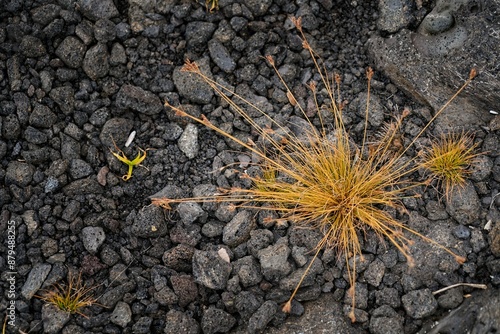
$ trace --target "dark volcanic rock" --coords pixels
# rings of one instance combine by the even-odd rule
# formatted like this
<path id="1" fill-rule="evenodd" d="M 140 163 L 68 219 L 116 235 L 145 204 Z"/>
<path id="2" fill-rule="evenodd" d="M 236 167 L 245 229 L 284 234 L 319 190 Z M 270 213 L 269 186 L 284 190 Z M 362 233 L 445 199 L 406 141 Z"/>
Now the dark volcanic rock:
<path id="1" fill-rule="evenodd" d="M 58 57 L 68 66 L 72 68 L 79 68 L 82 64 L 86 50 L 85 46 L 77 37 L 69 36 L 64 39 L 58 47 L 55 52 Z"/>
<path id="2" fill-rule="evenodd" d="M 233 316 L 226 312 L 220 309 L 214 307 L 210 307 L 204 311 L 201 322 L 201 328 L 204 334 L 226 333 L 236 324 L 236 320 Z"/>
<path id="3" fill-rule="evenodd" d="M 421 319 L 433 314 L 437 308 L 438 305 L 436 300 L 429 289 L 424 289 L 422 290 L 418 290 L 412 291 L 402 297 L 402 303 L 405 310 L 407 314 L 411 317 L 415 319 Z"/>
<path id="4" fill-rule="evenodd" d="M 8 164 L 5 176 L 5 181 L 6 185 L 15 184 L 22 187 L 26 186 L 31 183 L 35 171 L 34 167 L 26 163 L 16 161 L 12 161 Z"/>
<path id="5" fill-rule="evenodd" d="M 108 19 L 117 16 L 119 13 L 112 0 L 79 0 L 78 2 L 80 10 L 85 16 L 92 20 L 96 21 L 100 19 Z"/>
<path id="6" fill-rule="evenodd" d="M 216 251 L 203 251 L 195 250 L 193 258 L 193 275 L 197 283 L 199 283 L 211 289 L 221 290 L 225 288 L 231 272 L 231 265 L 221 258 Z"/>
<path id="7" fill-rule="evenodd" d="M 209 85 L 202 81 L 197 74 L 181 71 L 180 67 L 174 70 L 172 78 L 175 86 L 182 96 L 193 102 L 201 104 L 206 104 L 210 102 L 213 96 L 213 92 Z M 208 58 L 204 58 L 196 62 L 203 73 L 209 77 L 211 77 L 211 75 Z"/>
<path id="8" fill-rule="evenodd" d="M 480 222 L 478 221 L 481 205 L 478 196 L 471 182 L 467 182 L 464 187 L 452 192 L 446 202 L 446 209 L 451 216 L 460 223 L 464 225 L 476 225 Z"/>
<path id="9" fill-rule="evenodd" d="M 451 97 L 468 76 L 473 67 L 486 70 L 474 81 L 474 89 L 464 91 L 438 119 L 437 123 L 444 128 L 469 127 L 487 124 L 491 116 L 485 110 L 500 110 L 500 101 L 497 97 L 497 93 L 500 89 L 500 69 L 493 64 L 499 55 L 498 41 L 492 35 L 483 33 L 491 29 L 499 30 L 500 22 L 491 18 L 492 13 L 498 13 L 500 4 L 494 1 L 474 9 L 468 5 L 468 1 L 440 1 L 422 21 L 416 32 L 404 29 L 389 38 L 373 37 L 368 42 L 369 53 L 377 68 L 383 71 L 397 85 L 422 103 L 428 104 L 437 110 L 443 105 L 447 98 Z M 380 3 L 389 6 L 388 2 L 382 1 Z"/>
<path id="10" fill-rule="evenodd" d="M 197 322 L 186 314 L 182 312 L 172 309 L 167 313 L 165 321 L 166 324 L 164 330 L 164 334 L 199 334 L 199 326 Z"/>
<path id="11" fill-rule="evenodd" d="M 90 48 L 86 53 L 83 62 L 83 69 L 90 78 L 94 80 L 101 78 L 107 75 L 109 71 L 109 56 L 106 45 L 102 43 L 100 43 L 95 46 Z"/>
<path id="12" fill-rule="evenodd" d="M 152 238 L 165 235 L 167 232 L 167 226 L 162 209 L 158 207 L 154 206 L 147 206 L 138 212 L 130 229 L 130 232 L 139 237 Z"/>
<path id="13" fill-rule="evenodd" d="M 500 290 L 493 288 L 473 293 L 472 297 L 466 299 L 464 303 L 458 308 L 442 319 L 437 322 L 432 321 L 432 326 L 423 329 L 419 333 L 439 334 L 440 333 L 480 333 L 482 334 L 493 333 L 500 328 L 500 308 L 497 306 L 500 305 Z"/>
<path id="14" fill-rule="evenodd" d="M 163 106 L 160 100 L 157 96 L 150 92 L 146 91 L 139 87 L 130 85 L 123 85 L 120 89 L 116 97 L 116 106 L 121 109 L 131 109 L 147 115 L 153 115 L 159 113 L 163 110 Z"/>
<path id="15" fill-rule="evenodd" d="M 254 229 L 256 225 L 255 220 L 252 213 L 245 210 L 240 212 L 224 227 L 223 234 L 223 242 L 227 245 L 231 247 L 237 246 L 250 238 L 250 232 Z"/>
<path id="16" fill-rule="evenodd" d="M 44 45 L 41 40 L 33 36 L 24 36 L 21 42 L 20 47 L 21 52 L 27 57 L 31 57 L 34 58 L 44 56 L 46 53 L 46 49 Z"/>

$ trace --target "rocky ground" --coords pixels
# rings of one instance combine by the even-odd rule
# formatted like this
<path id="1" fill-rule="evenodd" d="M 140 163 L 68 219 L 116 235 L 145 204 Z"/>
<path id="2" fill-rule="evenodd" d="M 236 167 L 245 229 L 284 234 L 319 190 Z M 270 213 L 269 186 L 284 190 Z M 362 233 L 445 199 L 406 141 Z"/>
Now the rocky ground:
<path id="1" fill-rule="evenodd" d="M 366 260 L 358 265 L 356 324 L 349 324 L 345 315 L 350 305 L 345 267 L 330 250 L 322 253 L 297 298 L 290 316 L 281 312 L 281 305 L 287 300 L 319 237 L 318 233 L 284 225 L 266 227 L 261 217 L 245 210 L 237 212 L 228 207 L 206 204 L 180 205 L 174 213 L 150 205 L 151 194 L 180 197 L 214 193 L 218 186 L 227 187 L 242 182 L 231 169 L 220 170 L 228 164 L 245 165 L 249 157 L 229 141 L 200 126 L 188 122 L 162 107 L 164 99 L 194 114 L 204 114 L 215 123 L 241 137 L 248 137 L 252 130 L 208 89 L 179 70 L 185 59 L 192 59 L 219 81 L 230 86 L 285 122 L 295 113 L 263 56 L 274 55 L 282 76 L 291 86 L 301 103 L 309 101 L 303 84 L 316 76 L 313 65 L 301 45 L 288 16 L 301 16 L 304 28 L 328 71 L 342 74 L 342 98 L 347 101 L 346 123 L 354 136 L 363 130 L 363 97 L 366 90 L 365 69 L 372 64 L 364 48 L 370 36 L 383 34 L 377 2 L 346 0 L 219 0 L 220 9 L 209 14 L 202 3 L 191 0 L 3 0 L 0 4 L 0 177 L 1 235 L 1 314 L 7 313 L 10 300 L 16 301 L 15 326 L 6 326 L 9 333 L 89 333 L 415 333 L 458 306 L 473 289 L 461 287 L 435 295 L 431 292 L 458 282 L 483 283 L 494 296 L 500 283 L 500 156 L 499 131 L 486 122 L 474 132 L 483 154 L 474 168 L 464 191 L 443 202 L 432 187 L 422 191 L 422 197 L 404 200 L 409 213 L 400 217 L 410 226 L 468 258 L 461 267 L 447 254 L 416 239 L 412 251 L 417 265 L 411 269 L 394 248 L 368 236 L 363 245 Z M 430 118 L 432 109 L 413 102 L 378 71 L 374 78 L 370 130 L 375 131 L 406 106 L 413 112 L 404 125 L 404 137 L 408 142 Z M 81 273 L 86 283 L 93 287 L 99 304 L 83 310 L 88 317 L 61 313 L 34 297 L 57 282 L 66 282 L 69 272 Z M 127 169 L 110 151 L 117 152 L 112 140 L 132 159 L 140 148 L 147 149 L 143 167 L 134 168 L 131 180 L 121 180 Z M 433 6 L 426 1 L 406 23 L 411 30 Z M 15 231 L 14 261 L 7 256 L 12 225 Z M 124 144 L 132 131 L 138 133 L 128 149 Z M 230 264 L 221 258 L 221 251 L 229 256 Z M 17 272 L 13 284 L 10 272 Z"/>

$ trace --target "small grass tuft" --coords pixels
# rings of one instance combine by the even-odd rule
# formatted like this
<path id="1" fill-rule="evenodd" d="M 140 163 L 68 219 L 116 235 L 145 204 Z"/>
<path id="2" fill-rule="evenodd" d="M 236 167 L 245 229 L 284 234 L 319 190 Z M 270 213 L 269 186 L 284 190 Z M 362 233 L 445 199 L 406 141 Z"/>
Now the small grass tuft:
<path id="1" fill-rule="evenodd" d="M 37 297 L 50 304 L 54 305 L 61 310 L 73 314 L 78 314 L 86 318 L 88 317 L 83 312 L 83 308 L 94 305 L 98 305 L 97 300 L 93 297 L 92 292 L 96 287 L 87 287 L 82 281 L 80 273 L 76 278 L 70 274 L 68 278 L 68 284 L 63 285 L 59 284 L 55 284 L 52 290 L 45 290 L 43 295 Z"/>
<path id="2" fill-rule="evenodd" d="M 448 134 L 442 134 L 440 138 L 432 143 L 430 147 L 424 149 L 421 154 L 420 166 L 426 170 L 430 176 L 430 181 L 437 180 L 445 196 L 449 198 L 450 194 L 454 191 L 456 187 L 463 188 L 467 175 L 471 173 L 468 169 L 478 155 L 473 152 L 477 147 L 477 143 L 473 145 L 473 138 L 469 135 L 462 133 L 450 133 Z"/>
<path id="3" fill-rule="evenodd" d="M 306 125 L 299 135 L 295 135 L 285 124 L 281 124 L 251 103 L 205 75 L 194 62 L 187 61 L 183 70 L 197 75 L 214 89 L 259 135 L 259 141 L 244 140 L 234 136 L 218 127 L 204 116 L 195 117 L 166 102 L 166 106 L 170 108 L 179 116 L 186 117 L 207 127 L 232 140 L 251 152 L 257 158 L 255 164 L 261 168 L 261 175 L 248 175 L 242 172 L 241 177 L 249 178 L 254 186 L 247 188 L 221 189 L 217 196 L 179 199 L 159 198 L 151 200 L 155 204 L 171 210 L 171 203 L 195 201 L 204 202 L 228 202 L 244 208 L 253 208 L 274 211 L 279 214 L 276 223 L 285 220 L 303 227 L 321 231 L 323 236 L 314 251 L 314 256 L 306 268 L 304 275 L 283 308 L 283 312 L 290 312 L 292 300 L 315 259 L 324 247 L 336 249 L 339 258 L 345 261 L 352 292 L 356 282 L 356 261 L 349 261 L 351 257 L 362 256 L 360 241 L 371 228 L 381 240 L 387 239 L 406 257 L 409 264 L 413 263 L 409 250 L 411 243 L 405 232 L 413 234 L 444 249 L 462 264 L 465 259 L 401 223 L 387 211 L 387 207 L 403 210 L 402 198 L 411 196 L 414 188 L 422 186 L 424 182 L 413 182 L 411 177 L 420 167 L 404 155 L 428 127 L 430 122 L 407 147 L 400 147 L 395 151 L 396 142 L 402 142 L 399 132 L 402 122 L 409 112 L 405 110 L 373 141 L 369 142 L 367 133 L 369 112 L 370 81 L 373 75 L 371 68 L 367 70 L 368 90 L 364 130 L 360 145 L 355 143 L 345 126 L 339 92 L 340 76 L 336 75 L 329 76 L 303 33 L 300 18 L 292 20 L 301 36 L 304 49 L 308 51 L 321 77 L 321 83 L 311 82 L 308 87 L 315 102 L 320 125 L 318 130 L 307 115 L 306 110 L 293 96 L 292 91 L 281 76 L 272 57 L 266 56 L 267 61 L 283 84 L 290 102 L 303 117 Z M 334 124 L 325 124 L 317 97 L 317 91 L 326 91 Z M 239 104 L 245 104 L 267 120 L 267 125 L 263 126 L 247 113 Z M 352 304 L 349 316 L 354 323 L 355 293 L 350 293 Z M 471 72 L 470 78 L 452 99 L 470 83 L 475 74 Z M 447 104 L 434 117 L 431 122 L 443 111 Z M 232 93 L 233 98 L 228 97 L 227 93 Z"/>

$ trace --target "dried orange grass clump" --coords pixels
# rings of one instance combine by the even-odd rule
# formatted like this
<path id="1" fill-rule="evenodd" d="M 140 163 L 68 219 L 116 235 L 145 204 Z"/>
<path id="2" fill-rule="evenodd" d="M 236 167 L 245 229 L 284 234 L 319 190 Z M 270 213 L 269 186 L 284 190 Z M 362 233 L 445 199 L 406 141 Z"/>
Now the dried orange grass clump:
<path id="1" fill-rule="evenodd" d="M 267 60 L 285 87 L 291 102 L 299 108 L 309 125 L 306 136 L 285 135 L 280 137 L 277 133 L 288 133 L 284 127 L 242 97 L 236 97 L 256 110 L 269 120 L 270 127 L 263 127 L 255 122 L 241 107 L 226 95 L 227 89 L 203 74 L 195 63 L 187 61 L 183 70 L 199 75 L 209 85 L 259 133 L 260 139 L 257 144 L 250 140 L 246 142 L 237 138 L 215 126 L 204 116 L 197 118 L 167 103 L 178 115 L 190 118 L 231 139 L 256 155 L 261 161 L 257 163 L 263 171 L 261 176 L 241 175 L 252 180 L 254 186 L 249 189 L 234 188 L 222 190 L 220 195 L 213 197 L 178 199 L 160 198 L 152 200 L 154 204 L 170 209 L 172 203 L 195 201 L 230 202 L 246 208 L 258 208 L 265 203 L 265 210 L 276 210 L 280 215 L 279 220 L 285 220 L 305 227 L 321 230 L 323 237 L 317 246 L 307 271 L 323 247 L 333 247 L 345 261 L 351 288 L 352 306 L 349 316 L 354 322 L 356 261 L 350 266 L 348 259 L 356 255 L 363 256 L 359 240 L 370 228 L 382 239 L 387 238 L 406 258 L 411 266 L 412 260 L 409 251 L 410 239 L 402 232 L 407 231 L 435 244 L 432 240 L 405 226 L 386 211 L 387 207 L 402 209 L 401 197 L 410 196 L 410 190 L 423 182 L 409 182 L 408 177 L 421 166 L 412 164 L 412 160 L 402 159 L 407 148 L 396 154 L 391 149 L 407 110 L 397 117 L 395 122 L 389 125 L 377 141 L 368 145 L 366 133 L 369 105 L 366 106 L 365 128 L 361 145 L 354 144 L 345 127 L 338 93 L 340 81 L 339 76 L 330 77 L 321 66 L 315 53 L 308 43 L 302 30 L 300 18 L 292 20 L 303 39 L 303 47 L 308 50 L 322 79 L 322 84 L 327 92 L 334 121 L 333 128 L 329 134 L 319 112 L 321 127 L 318 131 L 307 116 L 302 106 L 296 102 L 290 89 L 281 77 L 272 58 L 268 55 Z M 319 111 L 316 83 L 312 82 L 308 85 Z M 301 284 L 302 279 L 282 310 L 289 313 L 291 302 Z M 370 68 L 367 72 L 369 97 L 370 81 L 373 73 Z M 446 249 L 451 254 L 460 262 L 465 262 L 463 258 Z M 413 145 L 416 139 L 426 130 L 426 126 L 408 147 Z M 464 89 L 474 75 L 470 78 L 460 90 Z"/>
<path id="2" fill-rule="evenodd" d="M 61 310 L 73 314 L 78 314 L 86 318 L 88 317 L 83 312 L 83 308 L 94 305 L 101 305 L 97 303 L 97 299 L 93 297 L 92 292 L 95 287 L 89 287 L 84 283 L 82 281 L 81 274 L 75 277 L 69 274 L 68 283 L 64 285 L 58 284 L 53 286 L 52 290 L 45 290 L 42 296 L 36 296 L 47 303 L 55 306 Z"/>
<path id="3" fill-rule="evenodd" d="M 444 134 L 429 147 L 422 151 L 420 164 L 428 173 L 432 179 L 436 179 L 443 191 L 447 199 L 456 187 L 462 188 L 465 184 L 467 175 L 470 174 L 469 166 L 474 162 L 474 160 L 479 154 L 473 153 L 478 144 L 472 144 L 472 136 L 462 133 L 460 134 L 454 133 Z"/>

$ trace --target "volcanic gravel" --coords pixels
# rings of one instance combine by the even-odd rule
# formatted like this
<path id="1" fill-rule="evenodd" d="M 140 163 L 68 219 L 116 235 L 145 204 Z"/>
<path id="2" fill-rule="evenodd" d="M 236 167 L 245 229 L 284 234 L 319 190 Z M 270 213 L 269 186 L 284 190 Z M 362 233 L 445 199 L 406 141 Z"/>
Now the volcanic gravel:
<path id="1" fill-rule="evenodd" d="M 0 210 L 1 251 L 0 314 L 7 313 L 11 300 L 16 300 L 15 326 L 6 325 L 9 332 L 39 333 L 280 333 L 320 333 L 321 321 L 307 322 L 308 307 L 328 325 L 328 333 L 417 333 L 423 325 L 458 307 L 471 288 L 460 288 L 435 296 L 432 291 L 459 282 L 483 283 L 494 289 L 500 284 L 500 164 L 498 132 L 479 131 L 474 135 L 481 151 L 486 152 L 475 166 L 464 190 L 445 201 L 432 187 L 421 189 L 421 197 L 404 200 L 408 213 L 395 213 L 410 227 L 467 257 L 467 262 L 461 266 L 440 249 L 416 239 L 411 251 L 417 266 L 409 268 L 403 256 L 368 231 L 362 244 L 364 259 L 357 258 L 356 311 L 357 322 L 351 325 L 346 316 L 351 302 L 346 265 L 328 248 L 314 262 L 292 305 L 291 316 L 280 310 L 302 275 L 321 236 L 317 231 L 298 229 L 292 225 L 266 223 L 273 212 L 234 209 L 228 205 L 212 203 L 184 203 L 169 211 L 151 205 L 150 198 L 160 196 L 172 198 L 215 195 L 220 187 L 249 186 L 236 170 L 251 172 L 250 155 L 233 142 L 164 108 L 164 100 L 194 115 L 203 115 L 238 138 L 256 137 L 252 129 L 207 86 L 180 69 L 186 59 L 195 60 L 206 74 L 245 97 L 281 122 L 301 123 L 282 86 L 263 57 L 272 54 L 282 77 L 290 84 L 299 103 L 313 107 L 304 84 L 319 77 L 289 18 L 298 15 L 314 49 L 321 56 L 328 72 L 342 74 L 341 99 L 348 102 L 344 119 L 353 137 L 362 137 L 366 86 L 365 70 L 371 64 L 364 51 L 369 35 L 377 33 L 377 1 L 333 0 L 219 0 L 219 9 L 208 13 L 204 1 L 184 0 L 1 0 L 0 9 Z M 407 141 L 423 127 L 432 111 L 411 101 L 380 73 L 375 72 L 369 127 L 372 134 L 406 106 L 413 112 L 402 127 Z M 36 298 L 55 283 L 67 282 L 68 273 L 81 274 L 86 284 L 93 287 L 98 304 L 83 310 L 86 316 L 66 314 Z M 117 152 L 115 144 L 132 160 L 142 149 L 147 150 L 142 166 L 136 166 L 129 181 L 122 179 L 128 168 L 110 152 Z M 8 235 L 15 235 L 14 262 L 8 257 Z M 137 133 L 129 148 L 124 145 L 132 130 Z M 418 142 L 424 146 L 429 140 L 423 136 Z M 493 228 L 485 230 L 486 222 L 493 221 Z"/>

